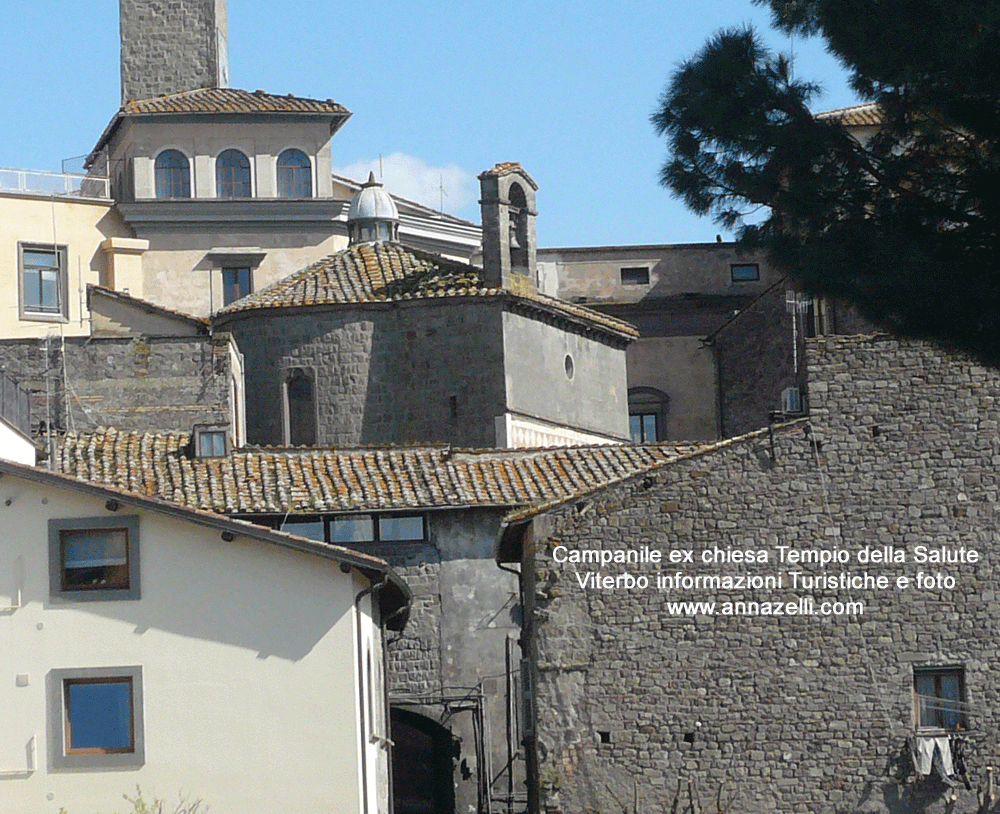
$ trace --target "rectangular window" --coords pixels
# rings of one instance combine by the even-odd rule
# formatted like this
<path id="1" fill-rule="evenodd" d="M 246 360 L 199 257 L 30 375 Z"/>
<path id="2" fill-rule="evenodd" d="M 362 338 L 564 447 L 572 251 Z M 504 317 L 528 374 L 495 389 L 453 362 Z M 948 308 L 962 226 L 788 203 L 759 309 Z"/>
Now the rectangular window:
<path id="1" fill-rule="evenodd" d="M 918 729 L 934 729 L 953 730 L 959 727 L 968 728 L 964 712 L 965 706 L 964 670 L 960 667 L 928 667 L 914 669 L 914 685 L 915 713 Z"/>
<path id="2" fill-rule="evenodd" d="M 51 742 L 58 745 L 53 753 L 53 766 L 58 769 L 99 768 L 142 765 L 144 761 L 144 741 L 142 717 L 142 672 L 140 666 L 108 668 L 61 669 L 50 671 L 48 692 Z"/>
<path id="3" fill-rule="evenodd" d="M 424 520 L 423 515 L 410 516 L 394 515 L 379 517 L 379 541 L 384 542 L 421 541 L 425 539 Z"/>
<path id="4" fill-rule="evenodd" d="M 295 518 L 286 520 L 281 525 L 281 530 L 293 534 L 322 542 L 325 541 L 324 524 L 322 518 Z"/>
<path id="5" fill-rule="evenodd" d="M 733 282 L 738 282 L 757 281 L 760 279 L 759 274 L 759 268 L 758 264 L 731 264 L 731 278 Z"/>
<path id="6" fill-rule="evenodd" d="M 223 286 L 223 305 L 227 306 L 239 299 L 248 296 L 252 291 L 252 269 L 247 267 L 222 268 Z"/>
<path id="7" fill-rule="evenodd" d="M 329 542 L 344 545 L 367 542 L 373 542 L 375 538 L 373 518 L 367 515 L 331 518 L 329 522 L 330 529 Z"/>
<path id="8" fill-rule="evenodd" d="M 620 270 L 621 285 L 649 285 L 649 271 L 648 267 L 622 267 Z"/>
<path id="9" fill-rule="evenodd" d="M 74 601 L 103 600 L 132 600 L 140 598 L 139 581 L 139 551 L 138 516 L 109 517 L 49 520 L 50 592 L 52 596 Z"/>
<path id="10" fill-rule="evenodd" d="M 200 430 L 196 431 L 197 457 L 223 457 L 227 455 L 227 432 L 224 430 L 216 430 Z"/>
<path id="11" fill-rule="evenodd" d="M 67 251 L 66 246 L 18 244 L 19 261 L 20 317 L 25 320 L 64 321 L 68 318 L 67 303 Z"/>
<path id="12" fill-rule="evenodd" d="M 632 441 L 637 443 L 648 442 L 654 442 L 659 440 L 657 431 L 658 417 L 656 413 L 639 413 L 630 415 L 630 430 Z"/>

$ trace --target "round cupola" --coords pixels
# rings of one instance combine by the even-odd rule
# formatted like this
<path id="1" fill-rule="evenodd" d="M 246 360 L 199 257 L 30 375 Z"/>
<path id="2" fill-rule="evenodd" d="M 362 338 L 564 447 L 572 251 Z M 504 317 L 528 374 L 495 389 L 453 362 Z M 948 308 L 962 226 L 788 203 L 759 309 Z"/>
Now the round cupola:
<path id="1" fill-rule="evenodd" d="M 399 217 L 397 207 L 380 182 L 376 181 L 372 171 L 367 182 L 363 184 L 350 203 L 347 219 L 349 242 L 352 245 L 363 243 L 398 241 Z"/>

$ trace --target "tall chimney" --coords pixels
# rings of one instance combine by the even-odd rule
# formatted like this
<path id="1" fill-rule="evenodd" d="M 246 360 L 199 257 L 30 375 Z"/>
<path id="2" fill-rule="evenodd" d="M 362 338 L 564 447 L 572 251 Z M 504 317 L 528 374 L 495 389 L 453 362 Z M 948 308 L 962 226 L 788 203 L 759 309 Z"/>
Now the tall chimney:
<path id="1" fill-rule="evenodd" d="M 121 73 L 122 103 L 208 87 L 229 87 L 228 52 L 228 29 L 226 0 L 120 0 Z"/>

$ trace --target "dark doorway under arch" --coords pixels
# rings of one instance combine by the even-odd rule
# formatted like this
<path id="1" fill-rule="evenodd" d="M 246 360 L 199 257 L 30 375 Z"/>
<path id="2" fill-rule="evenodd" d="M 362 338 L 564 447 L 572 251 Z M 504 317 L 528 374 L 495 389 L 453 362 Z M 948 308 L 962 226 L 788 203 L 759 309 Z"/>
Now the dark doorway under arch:
<path id="1" fill-rule="evenodd" d="M 391 708 L 391 727 L 393 744 L 392 769 L 394 808 L 395 814 L 454 814 L 453 753 L 453 737 L 447 729 L 431 719 L 410 710 Z"/>

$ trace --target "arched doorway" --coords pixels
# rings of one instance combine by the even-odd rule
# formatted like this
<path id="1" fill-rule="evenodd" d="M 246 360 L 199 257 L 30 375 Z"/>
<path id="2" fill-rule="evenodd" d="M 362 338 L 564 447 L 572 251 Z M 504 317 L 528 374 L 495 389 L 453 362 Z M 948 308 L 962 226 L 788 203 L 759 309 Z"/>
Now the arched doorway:
<path id="1" fill-rule="evenodd" d="M 410 710 L 392 708 L 391 713 L 391 727 L 393 744 L 392 769 L 394 808 L 395 814 L 452 814 L 454 810 L 453 741 L 451 733 L 437 722 Z"/>

